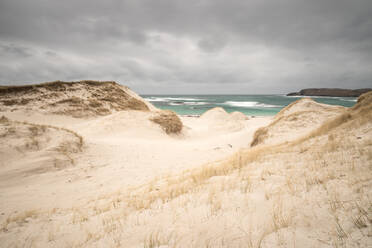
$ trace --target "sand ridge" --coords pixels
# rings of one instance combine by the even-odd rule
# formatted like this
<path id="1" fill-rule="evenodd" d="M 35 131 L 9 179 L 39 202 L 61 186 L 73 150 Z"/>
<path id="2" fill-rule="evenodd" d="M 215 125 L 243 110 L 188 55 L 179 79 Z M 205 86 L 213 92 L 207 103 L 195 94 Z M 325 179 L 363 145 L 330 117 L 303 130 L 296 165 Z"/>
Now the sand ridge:
<path id="1" fill-rule="evenodd" d="M 84 80 L 86 81 L 68 82 L 57 81 L 33 85 L 15 86 L 0 86 L 0 111 L 15 111 L 24 110 L 45 113 L 52 113 L 62 115 L 72 116 L 78 118 L 107 115 L 116 111 L 129 110 L 154 111 L 156 108 L 150 104 L 144 101 L 135 93 L 128 88 L 111 81 L 98 81 Z"/>

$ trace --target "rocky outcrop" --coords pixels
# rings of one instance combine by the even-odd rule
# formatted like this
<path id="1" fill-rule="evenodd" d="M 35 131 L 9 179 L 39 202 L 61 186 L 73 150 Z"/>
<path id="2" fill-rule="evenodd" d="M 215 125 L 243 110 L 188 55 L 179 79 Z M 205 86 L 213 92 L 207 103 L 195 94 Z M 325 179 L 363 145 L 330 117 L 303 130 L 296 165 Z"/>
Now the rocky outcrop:
<path id="1" fill-rule="evenodd" d="M 371 88 L 359 89 L 352 90 L 350 89 L 329 88 L 328 88 L 311 88 L 307 89 L 304 89 L 298 92 L 295 92 L 287 94 L 287 96 L 322 96 L 341 97 L 358 97 L 362 94 L 372 90 Z"/>

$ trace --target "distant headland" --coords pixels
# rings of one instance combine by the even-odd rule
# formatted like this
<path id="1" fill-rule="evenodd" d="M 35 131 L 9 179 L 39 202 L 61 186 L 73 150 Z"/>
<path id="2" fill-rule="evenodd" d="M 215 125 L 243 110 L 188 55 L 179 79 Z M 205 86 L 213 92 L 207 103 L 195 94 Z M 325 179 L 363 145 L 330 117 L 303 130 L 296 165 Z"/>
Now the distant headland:
<path id="1" fill-rule="evenodd" d="M 358 97 L 362 94 L 367 92 L 372 91 L 372 89 L 371 88 L 357 89 L 352 90 L 352 89 L 329 88 L 328 88 L 310 88 L 306 89 L 303 89 L 298 92 L 295 92 L 287 94 L 287 96 L 321 96 L 342 97 Z"/>

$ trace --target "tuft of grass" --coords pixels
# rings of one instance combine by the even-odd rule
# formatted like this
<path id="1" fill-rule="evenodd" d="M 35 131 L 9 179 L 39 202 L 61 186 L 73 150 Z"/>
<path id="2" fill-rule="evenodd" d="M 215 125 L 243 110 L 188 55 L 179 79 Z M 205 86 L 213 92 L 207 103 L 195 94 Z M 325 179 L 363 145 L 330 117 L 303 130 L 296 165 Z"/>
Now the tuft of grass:
<path id="1" fill-rule="evenodd" d="M 95 99 L 91 99 L 89 102 L 89 106 L 94 108 L 98 108 L 103 106 L 103 104 L 97 100 Z"/>
<path id="2" fill-rule="evenodd" d="M 340 244 L 342 247 L 345 242 L 345 239 L 348 238 L 348 235 L 340 223 L 338 217 L 335 217 L 335 225 L 336 233 L 338 241 L 336 244 Z"/>
<path id="3" fill-rule="evenodd" d="M 11 100 L 3 100 L 2 103 L 6 106 L 13 106 L 18 104 L 18 100 L 14 99 L 9 99 Z"/>
<path id="4" fill-rule="evenodd" d="M 0 119 L 0 124 L 8 123 L 9 121 L 9 119 L 3 115 Z"/>
<path id="5" fill-rule="evenodd" d="M 2 226 L 3 226 L 2 230 L 6 230 L 9 225 L 14 223 L 20 225 L 29 222 L 30 219 L 34 219 L 38 217 L 40 213 L 39 211 L 34 209 L 35 210 L 29 210 L 13 215 L 8 216 Z"/>
<path id="6" fill-rule="evenodd" d="M 241 181 L 241 188 L 240 186 L 241 193 L 247 194 L 245 193 L 250 193 L 252 189 L 252 181 L 249 176 L 245 176 L 247 177 L 243 177 Z"/>
<path id="7" fill-rule="evenodd" d="M 71 165 L 75 165 L 75 161 L 71 155 L 71 144 L 68 142 L 66 142 L 61 144 L 55 149 L 67 158 L 71 164 Z M 55 167 L 59 167 L 56 164 L 55 162 Z"/>
<path id="8" fill-rule="evenodd" d="M 338 139 L 337 141 L 334 134 L 328 134 L 328 140 L 326 144 L 325 145 L 325 150 L 329 152 L 333 152 L 337 150 L 339 148 L 339 144 Z"/>
<path id="9" fill-rule="evenodd" d="M 34 137 L 31 137 L 31 140 L 27 142 L 26 141 L 26 145 L 25 143 L 26 148 L 31 149 L 40 150 L 40 144 L 38 140 Z"/>
<path id="10" fill-rule="evenodd" d="M 277 199 L 273 206 L 272 216 L 273 224 L 273 228 L 274 232 L 277 232 L 279 229 L 286 228 L 290 225 L 291 221 L 291 217 L 289 214 L 285 214 L 283 210 L 283 206 L 281 200 L 282 199 Z"/>
<path id="11" fill-rule="evenodd" d="M 150 120 L 160 125 L 164 131 L 168 134 L 169 134 L 176 133 L 174 134 L 180 133 L 183 127 L 182 121 L 180 119 L 176 113 L 172 111 L 168 110 L 164 110 L 160 112 L 155 116 L 150 119 Z"/>
<path id="12" fill-rule="evenodd" d="M 368 226 L 367 224 L 367 220 L 365 216 L 363 215 L 360 215 L 356 216 L 352 216 L 352 220 L 355 226 L 359 229 L 360 229 L 364 228 Z"/>
<path id="13" fill-rule="evenodd" d="M 162 235 L 159 230 L 155 232 L 153 232 L 145 238 L 143 247 L 146 248 L 168 247 L 176 247 L 176 242 L 172 242 L 172 239 L 174 239 L 171 234 L 169 235 Z"/>
<path id="14" fill-rule="evenodd" d="M 83 137 L 76 132 L 66 128 L 61 128 L 50 126 L 48 125 L 47 127 L 57 128 L 58 130 L 62 130 L 72 134 L 76 137 L 78 141 L 77 143 L 78 151 L 82 151 L 84 145 L 84 141 Z"/>
<path id="15" fill-rule="evenodd" d="M 11 126 L 7 126 L 9 127 L 6 127 L 5 132 L 0 135 L 1 138 L 5 138 L 4 137 L 16 134 L 16 128 Z"/>
<path id="16" fill-rule="evenodd" d="M 81 98 L 74 96 L 73 97 L 61 100 L 55 103 L 60 104 L 64 104 L 64 103 L 68 104 L 72 106 L 76 106 L 84 103 L 84 100 Z"/>
<path id="17" fill-rule="evenodd" d="M 72 218 L 71 220 L 72 224 L 79 224 L 83 222 L 87 222 L 89 220 L 88 213 L 84 212 L 77 208 L 73 208 L 72 210 L 73 210 Z"/>
<path id="18" fill-rule="evenodd" d="M 264 139 L 268 136 L 268 128 L 266 127 L 262 127 L 258 129 L 254 134 L 253 139 L 250 146 L 253 147 L 262 143 Z"/>

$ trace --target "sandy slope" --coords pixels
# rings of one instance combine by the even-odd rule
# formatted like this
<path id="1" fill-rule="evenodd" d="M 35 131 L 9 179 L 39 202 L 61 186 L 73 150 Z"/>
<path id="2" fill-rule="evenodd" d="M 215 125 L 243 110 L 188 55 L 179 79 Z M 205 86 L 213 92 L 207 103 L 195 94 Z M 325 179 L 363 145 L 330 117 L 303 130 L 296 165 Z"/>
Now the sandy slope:
<path id="1" fill-rule="evenodd" d="M 0 122 L 0 135 L 7 133 L 0 142 L 2 154 L 0 175 L 9 179 L 0 184 L 0 242 L 2 246 L 53 247 L 345 247 L 371 247 L 372 227 L 372 111 L 372 93 L 361 97 L 357 105 L 352 109 L 337 108 L 318 104 L 310 100 L 302 100 L 289 106 L 274 118 L 245 118 L 240 113 L 229 114 L 218 108 L 209 111 L 199 118 L 181 117 L 184 127 L 181 133 L 169 135 L 158 125 L 150 120 L 157 111 L 115 111 L 110 115 L 76 119 L 72 117 L 31 112 L 17 111 L 0 113 L 12 120 Z M 47 160 L 36 160 L 50 153 L 66 163 L 64 167 L 52 167 Z M 35 136 L 30 125 L 13 120 L 52 125 Z M 41 148 L 29 148 L 25 145 L 32 138 L 37 139 Z M 67 142 L 75 150 L 54 149 Z M 80 152 L 79 135 L 83 136 L 84 143 Z M 260 141 L 251 149 L 250 144 L 256 138 Z M 51 168 L 45 171 L 28 170 L 32 168 Z M 18 171 L 8 176 L 13 167 Z M 264 134 L 258 130 L 264 126 Z M 24 158 L 18 159 L 21 153 Z"/>
<path id="2" fill-rule="evenodd" d="M 251 145 L 254 146 L 261 144 L 275 144 L 292 141 L 303 135 L 305 135 L 311 130 L 313 130 L 321 126 L 325 121 L 329 120 L 346 111 L 346 108 L 339 106 L 329 105 L 318 103 L 309 98 L 303 98 L 291 104 L 282 110 L 275 116 L 273 121 L 266 127 L 259 128 L 255 134 L 254 140 Z"/>

